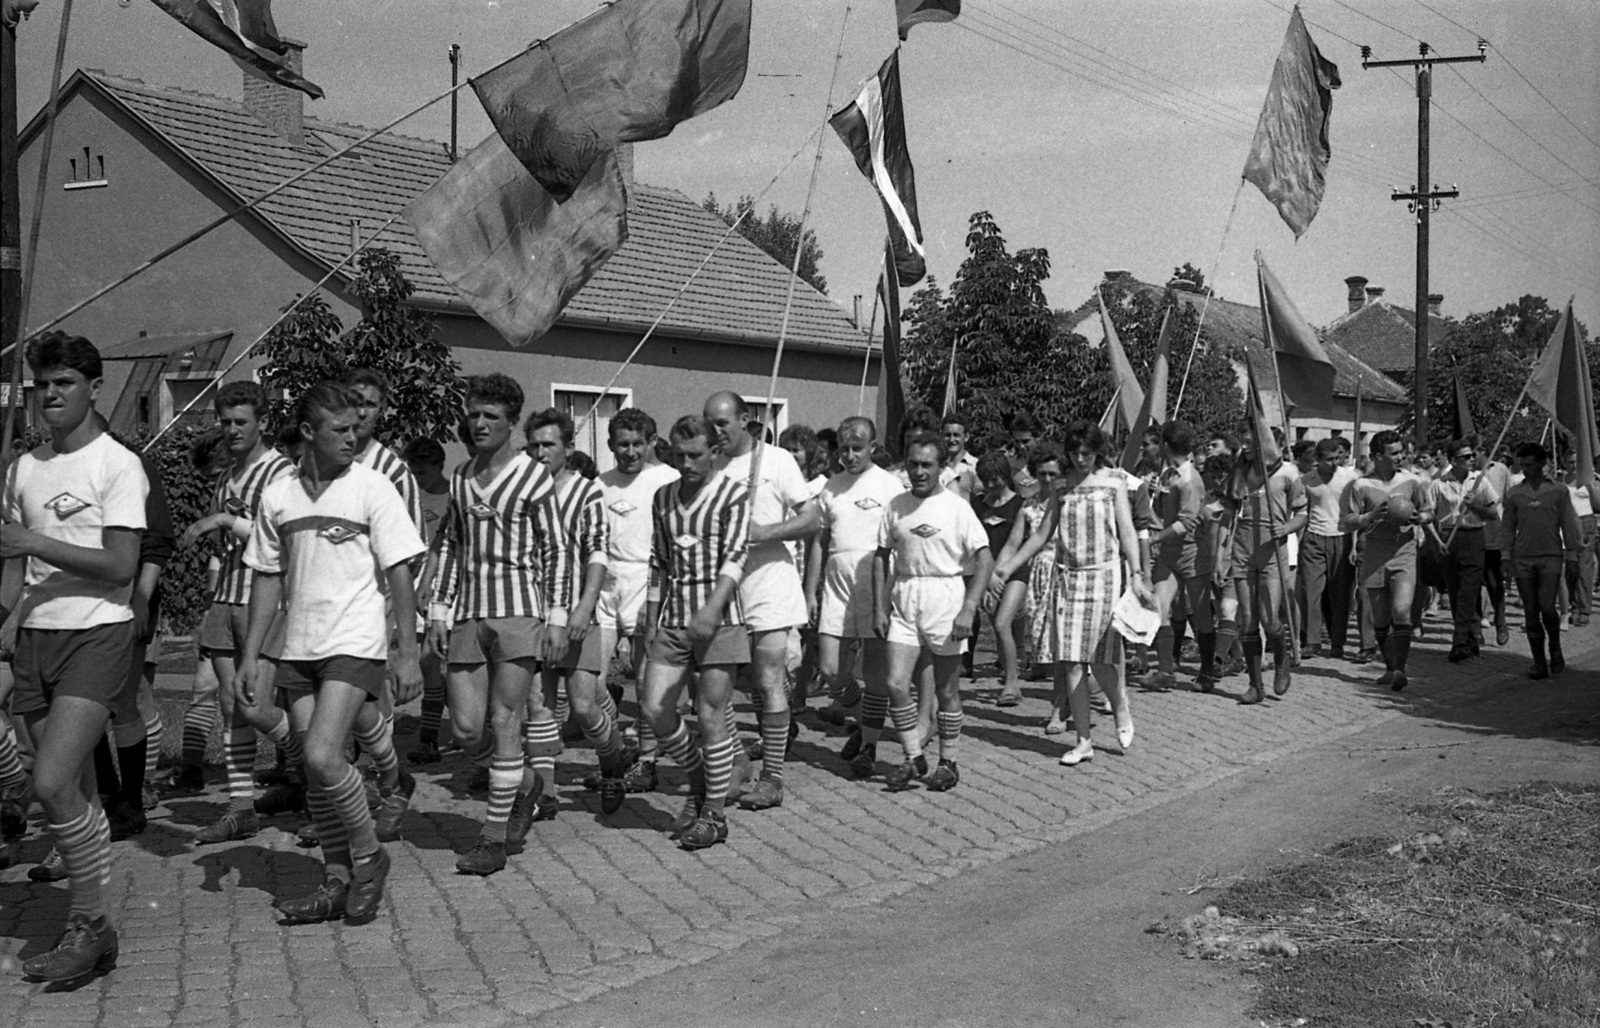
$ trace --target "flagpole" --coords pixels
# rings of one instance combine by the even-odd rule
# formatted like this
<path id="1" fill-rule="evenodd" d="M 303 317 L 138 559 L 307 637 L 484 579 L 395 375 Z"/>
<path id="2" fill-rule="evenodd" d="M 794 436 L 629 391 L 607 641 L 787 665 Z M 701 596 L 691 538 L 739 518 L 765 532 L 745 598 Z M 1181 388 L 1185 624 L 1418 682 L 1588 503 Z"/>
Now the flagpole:
<path id="1" fill-rule="evenodd" d="M 23 271 L 19 304 L 16 314 L 16 338 L 2 341 L 7 350 L 0 350 L 0 357 L 9 350 L 14 350 L 11 379 L 5 406 L 5 421 L 0 433 L 0 464 L 9 463 L 17 411 L 21 406 L 24 355 L 19 344 L 25 336 L 26 317 L 30 307 L 39 251 L 44 202 L 51 168 L 50 160 L 59 103 L 58 98 L 65 57 L 73 0 L 63 0 L 57 45 L 41 142 L 41 147 L 29 234 L 28 261 Z M 1 102 L 14 105 L 15 97 L 6 97 Z"/>
<path id="2" fill-rule="evenodd" d="M 141 448 L 148 453 L 160 439 L 190 411 L 265 339 L 270 333 L 311 296 L 315 294 L 342 269 L 370 246 L 372 242 L 398 220 L 402 212 L 398 211 L 329 270 L 310 290 L 299 296 L 279 314 L 277 318 L 225 367 L 208 382 Z"/>
<path id="3" fill-rule="evenodd" d="M 1188 357 L 1177 398 L 1172 409 L 1171 418 L 1176 420 L 1185 394 L 1187 382 L 1203 327 L 1211 296 L 1216 291 L 1214 286 L 1202 285 L 1203 292 L 1203 300 L 1195 334 Z M 1226 243 L 1246 179 L 1241 178 L 1231 205 L 1217 253 L 1210 272 L 1210 278 L 1213 280 L 1219 269 Z"/>
<path id="4" fill-rule="evenodd" d="M 1296 620 L 1298 608 L 1288 576 L 1286 549 L 1286 540 L 1277 533 L 1278 522 L 1270 497 L 1271 472 L 1267 469 L 1262 454 L 1257 459 L 1262 459 L 1263 475 L 1262 497 L 1270 529 L 1274 535 L 1275 555 L 1287 628 L 1290 637 L 1286 648 L 1293 666 L 1299 663 L 1300 656 L 1298 627 Z M 1258 298 L 1261 305 L 1264 341 L 1271 366 L 1284 437 L 1283 448 L 1280 452 L 1280 461 L 1289 459 L 1286 452 L 1290 444 L 1290 429 L 1286 399 L 1282 390 L 1275 340 L 1272 334 L 1263 279 L 1261 273 L 1261 256 L 1258 250 L 1255 255 L 1258 271 Z"/>
<path id="5" fill-rule="evenodd" d="M 864 403 L 865 391 L 870 369 L 873 339 L 879 305 L 882 298 L 882 272 L 880 272 L 880 286 L 874 290 L 873 301 L 866 340 L 866 346 L 863 358 L 862 375 L 858 395 L 857 417 L 864 417 Z"/>

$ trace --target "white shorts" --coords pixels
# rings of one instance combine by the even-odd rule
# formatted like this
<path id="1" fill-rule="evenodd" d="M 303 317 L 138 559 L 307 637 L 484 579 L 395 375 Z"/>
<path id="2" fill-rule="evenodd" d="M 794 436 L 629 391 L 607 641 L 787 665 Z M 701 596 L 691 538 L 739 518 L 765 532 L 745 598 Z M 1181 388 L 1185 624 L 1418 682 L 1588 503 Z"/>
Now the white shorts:
<path id="1" fill-rule="evenodd" d="M 633 635 L 647 598 L 650 568 L 647 562 L 630 562 L 614 561 L 607 564 L 606 573 L 594 615 L 599 625 L 622 636 Z"/>
<path id="2" fill-rule="evenodd" d="M 968 641 L 951 638 L 954 622 L 965 600 L 966 586 L 964 579 L 958 576 L 937 578 L 923 577 L 896 580 L 891 595 L 891 614 L 888 635 L 888 642 L 923 647 L 938 657 L 965 653 Z"/>
<path id="3" fill-rule="evenodd" d="M 792 559 L 786 553 L 780 558 L 766 560 L 748 567 L 739 585 L 739 596 L 745 623 L 753 633 L 790 628 L 806 624 L 808 618 L 802 582 Z"/>
<path id="4" fill-rule="evenodd" d="M 819 634 L 846 639 L 866 639 L 875 637 L 873 626 L 872 563 L 875 555 L 870 552 L 831 554 L 824 570 L 817 630 Z"/>

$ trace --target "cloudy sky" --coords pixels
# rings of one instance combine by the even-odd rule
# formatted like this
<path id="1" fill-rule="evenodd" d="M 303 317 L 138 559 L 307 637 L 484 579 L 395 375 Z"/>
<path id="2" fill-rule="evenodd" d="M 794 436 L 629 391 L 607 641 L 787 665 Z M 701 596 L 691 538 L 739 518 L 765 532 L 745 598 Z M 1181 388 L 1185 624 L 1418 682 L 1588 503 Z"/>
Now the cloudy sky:
<path id="1" fill-rule="evenodd" d="M 1361 274 L 1409 307 L 1414 293 L 1415 219 L 1388 195 L 1415 182 L 1417 108 L 1411 70 L 1362 70 L 1358 45 L 1370 45 L 1379 59 L 1413 56 L 1422 40 L 1444 54 L 1473 54 L 1479 33 L 1491 42 L 1487 63 L 1440 67 L 1435 74 L 1432 144 L 1434 183 L 1463 193 L 1434 218 L 1431 291 L 1445 294 L 1444 311 L 1459 317 L 1535 292 L 1558 304 L 1575 293 L 1580 319 L 1600 324 L 1600 25 L 1591 0 L 1306 0 L 1301 9 L 1325 55 L 1339 64 L 1344 86 L 1335 94 L 1328 193 L 1317 220 L 1299 243 L 1253 186 L 1237 192 L 1247 147 L 1288 19 L 1287 0 L 967 0 L 958 23 L 917 27 L 901 53 L 906 115 L 932 274 L 948 283 L 961 263 L 967 218 L 973 211 L 990 210 L 1013 248 L 1044 247 L 1054 262 L 1048 297 L 1059 308 L 1078 305 L 1105 269 L 1122 268 L 1157 282 L 1186 260 L 1202 267 L 1224 296 L 1253 303 L 1252 253 L 1259 249 L 1311 321 L 1323 325 L 1345 309 L 1344 277 Z M 796 213 L 804 206 L 843 27 L 833 103 L 843 105 L 896 45 L 891 0 L 756 0 L 749 76 L 736 100 L 638 150 L 638 177 L 695 197 L 752 195 Z M 469 74 L 483 70 L 593 9 L 593 0 L 276 0 L 279 30 L 308 43 L 305 73 L 328 93 L 307 108 L 318 116 L 374 127 L 448 88 L 447 46 L 460 42 Z M 222 95 L 238 95 L 239 70 L 144 0 L 78 3 L 66 63 Z M 876 197 L 830 130 L 823 142 L 810 219 L 826 252 L 822 269 L 836 300 L 872 293 L 884 227 Z M 59 6 L 47 0 L 19 32 L 20 95 L 24 120 L 45 98 Z M 400 131 L 440 140 L 448 135 L 449 105 L 443 102 L 407 122 Z M 472 93 L 461 93 L 462 139 L 469 144 L 490 131 Z"/>

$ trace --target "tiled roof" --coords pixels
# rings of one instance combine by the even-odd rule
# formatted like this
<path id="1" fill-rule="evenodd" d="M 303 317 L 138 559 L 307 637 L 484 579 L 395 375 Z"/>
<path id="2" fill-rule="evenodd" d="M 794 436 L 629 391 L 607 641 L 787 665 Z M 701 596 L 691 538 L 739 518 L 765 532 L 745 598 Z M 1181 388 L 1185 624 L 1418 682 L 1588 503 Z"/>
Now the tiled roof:
<path id="1" fill-rule="evenodd" d="M 1380 298 L 1342 316 L 1327 326 L 1325 336 L 1336 341 L 1374 367 L 1385 372 L 1412 372 L 1415 368 L 1415 311 L 1394 305 Z M 1442 339 L 1446 328 L 1446 319 L 1431 313 L 1428 318 L 1429 340 Z"/>
<path id="2" fill-rule="evenodd" d="M 294 146 L 261 123 L 237 101 L 90 71 L 73 76 L 94 84 L 242 200 L 251 198 L 369 133 L 369 129 L 305 117 L 305 145 Z M 443 144 L 388 132 L 263 202 L 258 209 L 264 220 L 329 268 L 350 252 L 354 218 L 364 239 L 450 168 Z M 676 190 L 636 183 L 631 196 L 629 240 L 570 302 L 560 322 L 574 326 L 635 330 L 650 326 L 726 231 L 725 223 Z M 736 232 L 725 242 L 662 322 L 661 334 L 772 344 L 778 336 L 790 271 Z M 788 342 L 796 347 L 862 349 L 867 341 L 842 309 L 802 280 L 796 286 Z M 463 311 L 470 310 L 432 266 L 403 218 L 384 231 L 375 242 L 396 254 L 420 301 Z"/>
<path id="3" fill-rule="evenodd" d="M 203 346 L 208 343 L 230 340 L 234 332 L 230 329 L 149 336 L 141 335 L 101 348 L 101 356 L 105 361 L 130 360 L 164 357 L 186 350 Z"/>
<path id="4" fill-rule="evenodd" d="M 1205 311 L 1204 332 L 1212 342 L 1225 348 L 1241 347 L 1246 351 L 1259 381 L 1271 382 L 1274 371 L 1264 343 L 1260 308 L 1226 300 L 1213 295 Z M 1336 371 L 1334 394 L 1349 397 L 1356 396 L 1358 382 L 1363 398 L 1404 402 L 1407 393 L 1395 381 L 1355 355 L 1339 342 L 1324 336 L 1322 340 Z M 1097 313 L 1098 302 L 1092 295 L 1087 302 L 1059 319 L 1063 328 L 1073 330 L 1087 318 Z M 1128 278 L 1117 280 L 1116 284 L 1158 297 L 1166 292 L 1166 287 Z M 1177 300 L 1199 312 L 1206 297 L 1194 292 L 1173 291 Z"/>

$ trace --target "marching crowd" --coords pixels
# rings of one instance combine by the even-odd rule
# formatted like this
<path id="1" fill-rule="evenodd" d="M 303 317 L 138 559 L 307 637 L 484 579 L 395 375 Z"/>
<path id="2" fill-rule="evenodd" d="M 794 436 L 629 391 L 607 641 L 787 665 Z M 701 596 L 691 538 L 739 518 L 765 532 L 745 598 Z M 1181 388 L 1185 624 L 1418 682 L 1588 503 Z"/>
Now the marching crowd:
<path id="1" fill-rule="evenodd" d="M 3 496 L 0 676 L 0 833 L 17 839 L 37 801 L 55 846 L 29 877 L 71 882 L 67 928 L 56 947 L 24 963 L 27 976 L 64 981 L 115 966 L 119 942 L 106 905 L 112 841 L 143 831 L 162 728 L 151 693 L 162 567 L 177 548 L 209 548 L 212 602 L 196 635 L 202 660 L 170 789 L 201 790 L 205 747 L 221 719 L 228 806 L 194 841 L 221 845 L 255 835 L 263 812 L 304 810 L 303 840 L 322 849 L 326 877 L 312 892 L 276 901 L 285 923 L 375 918 L 421 766 L 439 762 L 446 738 L 476 765 L 487 799 L 479 838 L 456 862 L 462 874 L 493 875 L 523 848 L 534 823 L 557 816 L 556 766 L 569 722 L 595 748 L 599 770 L 585 781 L 609 816 L 634 792 L 654 790 L 661 755 L 685 769 L 690 789 L 671 835 L 686 850 L 726 840 L 730 802 L 754 811 L 783 804 L 785 755 L 815 682 L 829 697 L 818 718 L 850 729 L 841 753 L 854 777 L 943 792 L 959 785 L 964 675 L 981 617 L 992 624 L 1003 682 L 994 703 L 1015 706 L 1024 674 L 1055 682 L 1047 735 L 1073 734 L 1062 765 L 1095 759 L 1091 719 L 1109 711 L 1121 752 L 1135 742 L 1127 679 L 1173 689 L 1192 630 L 1200 692 L 1242 671 L 1244 704 L 1287 695 L 1300 653 L 1385 664 L 1379 683 L 1404 689 L 1411 641 L 1435 592 L 1451 607 L 1451 661 L 1476 657 L 1488 631 L 1507 644 L 1506 579 L 1519 590 L 1538 679 L 1562 671 L 1560 603 L 1587 620 L 1596 572 L 1593 486 L 1551 477 L 1541 443 L 1520 444 L 1513 469 L 1467 437 L 1436 454 L 1412 452 L 1394 431 L 1378 431 L 1355 463 L 1347 438 L 1299 441 L 1269 467 L 1225 432 L 1205 437 L 1178 420 L 1145 432 L 1135 472 L 1124 471 L 1094 423 L 1048 424 L 1022 412 L 974 458 L 962 419 L 913 413 L 891 452 L 864 416 L 818 432 L 796 425 L 770 441 L 735 392 L 720 392 L 664 428 L 641 409 L 623 409 L 608 422 L 609 471 L 575 448 L 572 418 L 552 408 L 524 415 L 524 391 L 502 373 L 469 378 L 460 437 L 469 457 L 447 475 L 444 447 L 418 438 L 396 453 L 375 438 L 389 387 L 371 370 L 306 389 L 276 439 L 263 435 L 267 394 L 250 381 L 222 385 L 214 401 L 217 428 L 194 458 L 215 480 L 210 513 L 176 533 L 154 468 L 110 436 L 95 408 L 102 359 L 88 340 L 53 332 L 28 345 L 47 441 L 9 464 Z M 421 698 L 421 733 L 404 760 L 395 748 L 394 708 Z M 739 685 L 751 692 L 760 732 L 756 746 L 741 742 L 731 697 Z M 254 765 L 260 736 L 277 746 L 282 774 L 259 795 Z M 631 666 L 638 718 L 625 730 L 612 660 Z"/>

